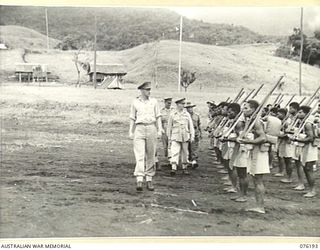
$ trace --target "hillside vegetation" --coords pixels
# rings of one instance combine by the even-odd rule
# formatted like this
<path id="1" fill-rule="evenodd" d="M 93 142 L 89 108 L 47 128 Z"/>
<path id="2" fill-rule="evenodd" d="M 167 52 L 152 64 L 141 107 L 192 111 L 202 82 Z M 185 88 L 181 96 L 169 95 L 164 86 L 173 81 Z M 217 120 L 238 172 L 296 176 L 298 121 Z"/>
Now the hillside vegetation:
<path id="1" fill-rule="evenodd" d="M 231 88 L 238 87 L 255 88 L 263 83 L 269 86 L 275 83 L 281 75 L 286 74 L 285 81 L 284 91 L 290 93 L 298 91 L 298 72 L 299 66 L 297 62 L 273 56 L 276 46 L 272 44 L 258 45 L 241 45 L 225 47 L 184 42 L 182 46 L 182 67 L 196 73 L 197 80 L 190 86 L 190 90 L 203 91 L 207 89 L 222 88 Z M 156 68 L 159 88 L 177 89 L 178 60 L 179 42 L 171 40 L 144 44 L 133 48 L 121 51 L 97 51 L 97 63 L 121 63 L 125 65 L 128 73 L 125 77 L 125 87 L 129 88 L 143 81 L 150 80 L 154 85 L 154 80 L 153 76 Z M 47 50 L 34 50 L 27 54 L 25 57 L 28 62 L 39 62 L 48 64 L 52 74 L 58 75 L 62 83 L 75 83 L 77 78 L 76 68 L 72 60 L 74 56 L 75 51 Z M 320 73 L 320 69 L 312 66 L 303 64 L 302 68 L 303 72 L 302 78 L 304 91 L 309 91 L 319 85 Z M 5 71 L 14 71 L 14 65 L 19 59 L 20 50 L 0 51 L 0 58 L 6 58 L 6 62 L 0 67 Z M 83 51 L 79 57 L 80 61 L 92 61 L 93 57 L 93 51 Z M 88 77 L 85 71 L 81 70 L 82 81 L 87 81 Z"/>
<path id="2" fill-rule="evenodd" d="M 43 49 L 47 48 L 47 40 L 46 36 L 34 30 L 20 26 L 8 25 L 10 26 L 0 26 L 0 40 L 10 47 L 11 48 L 15 48 L 36 49 Z M 50 38 L 49 37 L 49 42 L 50 46 L 55 47 L 60 41 L 56 39 Z"/>
<path id="3" fill-rule="evenodd" d="M 153 42 L 159 40 L 179 40 L 179 33 L 178 29 L 180 21 L 180 17 L 177 13 L 165 9 L 127 8 L 100 8 L 58 7 L 48 7 L 49 31 L 50 37 L 61 40 L 66 49 L 83 47 L 88 49 L 92 49 L 92 43 L 94 39 L 94 15 L 97 15 L 97 20 L 98 34 L 97 38 L 99 50 L 121 50 L 131 48 L 146 43 Z M 276 37 L 264 36 L 256 33 L 244 27 L 224 24 L 213 24 L 195 20 L 184 18 L 183 35 L 183 40 L 186 41 L 206 44 L 219 45 L 242 44 L 281 40 L 282 38 Z M 45 7 L 30 7 L 0 6 L 1 18 L 0 25 L 18 25 L 28 27 L 46 35 L 45 16 Z"/>

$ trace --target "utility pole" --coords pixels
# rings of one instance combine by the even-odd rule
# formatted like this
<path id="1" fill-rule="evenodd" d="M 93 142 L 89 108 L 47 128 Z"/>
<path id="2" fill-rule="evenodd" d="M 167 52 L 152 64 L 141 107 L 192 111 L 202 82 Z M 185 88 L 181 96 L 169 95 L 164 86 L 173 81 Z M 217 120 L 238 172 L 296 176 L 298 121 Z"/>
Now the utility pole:
<path id="1" fill-rule="evenodd" d="M 303 41 L 304 43 L 303 38 L 303 7 L 301 7 L 301 13 L 300 26 L 301 40 L 300 47 L 300 51 L 299 68 L 299 94 L 301 97 L 302 93 L 302 71 L 301 73 L 302 69 L 302 63 L 303 47 Z"/>
<path id="2" fill-rule="evenodd" d="M 180 22 L 180 35 L 179 50 L 179 62 L 178 77 L 178 92 L 182 91 L 181 90 L 181 55 L 182 39 L 182 25 L 183 19 L 181 15 Z"/>
<path id="3" fill-rule="evenodd" d="M 94 21 L 95 26 L 94 41 L 94 66 L 93 79 L 93 83 L 95 90 L 97 87 L 96 71 L 96 55 L 97 45 L 96 47 L 97 39 L 97 18 L 95 13 L 95 23 Z"/>
<path id="4" fill-rule="evenodd" d="M 45 8 L 45 13 L 46 25 L 46 29 L 47 43 L 47 50 L 49 50 L 49 34 L 48 21 L 48 17 L 47 8 Z"/>
<path id="5" fill-rule="evenodd" d="M 155 57 L 154 72 L 154 77 L 155 87 L 158 88 L 159 86 L 158 87 L 157 76 L 157 63 L 158 49 L 158 45 L 160 42 L 160 40 L 159 40 L 155 42 Z"/>

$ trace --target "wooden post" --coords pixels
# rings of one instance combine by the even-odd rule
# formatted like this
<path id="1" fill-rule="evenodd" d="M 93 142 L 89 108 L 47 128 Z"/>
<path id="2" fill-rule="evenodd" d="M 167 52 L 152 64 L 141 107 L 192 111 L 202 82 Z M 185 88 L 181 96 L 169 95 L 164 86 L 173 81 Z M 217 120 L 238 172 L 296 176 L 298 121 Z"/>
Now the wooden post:
<path id="1" fill-rule="evenodd" d="M 300 28 L 301 36 L 300 51 L 299 68 L 299 94 L 301 97 L 302 93 L 302 78 L 301 80 L 302 76 L 301 76 L 302 74 L 302 67 L 301 69 L 302 65 L 301 66 L 302 62 L 303 48 L 303 41 L 304 43 L 303 38 L 303 9 L 301 6 L 301 11 Z"/>
<path id="2" fill-rule="evenodd" d="M 182 22 L 183 20 L 181 15 L 180 22 L 180 35 L 179 50 L 179 61 L 178 76 L 178 92 L 182 91 L 181 90 L 181 82 L 180 84 L 181 80 L 181 55 L 182 39 Z"/>
<path id="3" fill-rule="evenodd" d="M 93 80 L 94 87 L 96 90 L 97 86 L 96 71 L 96 51 L 97 35 L 97 18 L 95 13 L 95 28 L 94 43 L 94 65 Z"/>
<path id="4" fill-rule="evenodd" d="M 46 29 L 47 43 L 47 48 L 49 51 L 49 36 L 48 23 L 48 19 L 47 8 L 45 8 L 45 12 L 46 24 Z"/>

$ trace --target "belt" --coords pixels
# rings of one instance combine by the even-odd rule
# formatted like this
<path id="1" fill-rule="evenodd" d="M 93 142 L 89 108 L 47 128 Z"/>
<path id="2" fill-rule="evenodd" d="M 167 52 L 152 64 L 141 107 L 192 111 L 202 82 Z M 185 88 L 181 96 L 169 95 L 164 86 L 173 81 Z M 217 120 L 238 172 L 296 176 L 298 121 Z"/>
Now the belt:
<path id="1" fill-rule="evenodd" d="M 154 125 L 157 123 L 155 122 L 151 122 L 149 123 L 136 123 L 136 125 L 142 125 L 146 126 L 150 125 Z"/>

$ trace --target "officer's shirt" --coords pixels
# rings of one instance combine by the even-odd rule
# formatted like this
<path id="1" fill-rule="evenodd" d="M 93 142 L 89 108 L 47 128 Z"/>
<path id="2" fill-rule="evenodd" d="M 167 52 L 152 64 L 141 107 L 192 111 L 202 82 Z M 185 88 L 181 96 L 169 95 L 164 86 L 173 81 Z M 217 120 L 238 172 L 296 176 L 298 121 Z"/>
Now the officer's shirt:
<path id="1" fill-rule="evenodd" d="M 131 106 L 130 115 L 130 119 L 134 120 L 136 125 L 137 124 L 148 124 L 156 122 L 156 118 L 161 117 L 161 115 L 158 103 L 156 99 L 154 98 L 149 98 L 148 100 L 144 100 L 140 97 L 137 97 L 133 102 Z"/>
<path id="2" fill-rule="evenodd" d="M 194 137 L 194 129 L 192 120 L 190 115 L 187 111 L 183 110 L 182 112 L 176 111 L 174 111 L 170 114 L 168 123 L 167 134 L 170 140 L 175 141 L 181 142 L 185 142 L 189 141 L 191 137 Z"/>

